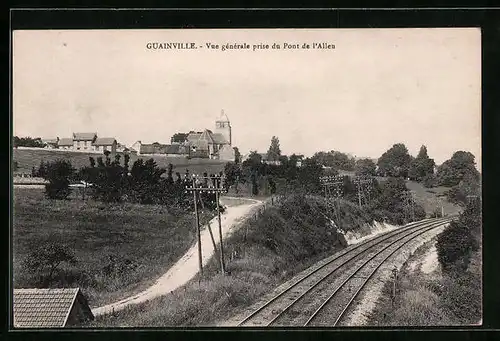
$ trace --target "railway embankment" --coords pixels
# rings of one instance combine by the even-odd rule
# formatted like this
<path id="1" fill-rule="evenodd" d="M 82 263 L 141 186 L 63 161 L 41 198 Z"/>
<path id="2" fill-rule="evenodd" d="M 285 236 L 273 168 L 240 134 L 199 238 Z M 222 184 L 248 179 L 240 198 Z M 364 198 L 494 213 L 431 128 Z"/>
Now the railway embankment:
<path id="1" fill-rule="evenodd" d="M 360 238 L 374 231 L 372 227 L 373 218 L 354 204 L 346 201 L 339 201 L 336 207 L 321 198 L 312 198 L 301 195 L 292 195 L 248 218 L 225 240 L 225 254 L 227 275 L 220 274 L 218 258 L 214 256 L 204 269 L 204 277 L 197 276 L 185 285 L 164 296 L 127 308 L 119 312 L 99 317 L 92 326 L 207 326 L 222 325 L 232 317 L 240 313 L 264 295 L 317 262 L 349 246 L 356 238 Z"/>
<path id="2" fill-rule="evenodd" d="M 482 285 L 481 234 L 482 225 L 480 202 L 473 202 L 468 205 L 462 214 L 438 235 L 426 243 L 419 246 L 402 265 L 397 278 L 393 278 L 384 285 L 372 311 L 364 321 L 359 320 L 360 324 L 375 326 L 453 326 L 476 325 L 481 324 L 482 316 L 482 307 L 481 289 Z"/>

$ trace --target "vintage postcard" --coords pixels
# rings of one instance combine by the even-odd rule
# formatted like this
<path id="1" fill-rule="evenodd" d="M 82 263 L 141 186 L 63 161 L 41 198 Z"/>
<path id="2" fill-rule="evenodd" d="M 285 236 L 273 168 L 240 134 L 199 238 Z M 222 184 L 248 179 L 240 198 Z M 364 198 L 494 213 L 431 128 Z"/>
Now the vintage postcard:
<path id="1" fill-rule="evenodd" d="M 417 29 L 242 29 L 14 30 L 12 41 L 13 134 L 12 139 L 13 224 L 12 229 L 12 328 L 201 327 L 346 327 L 469 326 L 482 324 L 481 101 L 481 31 L 477 28 L 425 28 Z"/>

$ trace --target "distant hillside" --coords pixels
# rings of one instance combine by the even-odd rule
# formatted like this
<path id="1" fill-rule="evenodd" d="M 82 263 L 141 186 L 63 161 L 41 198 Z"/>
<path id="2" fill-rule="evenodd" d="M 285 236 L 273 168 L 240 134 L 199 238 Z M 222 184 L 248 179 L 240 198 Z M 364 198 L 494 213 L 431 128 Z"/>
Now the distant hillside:
<path id="1" fill-rule="evenodd" d="M 38 168 L 42 160 L 45 162 L 60 159 L 70 160 L 74 168 L 78 169 L 89 165 L 89 155 L 95 159 L 100 156 L 105 157 L 104 155 L 93 153 L 88 153 L 65 151 L 58 151 L 46 149 L 13 149 L 13 161 L 18 163 L 18 168 L 17 172 L 22 172 L 31 173 L 32 167 Z M 174 168 L 174 172 L 180 172 L 183 174 L 187 167 L 191 173 L 200 173 L 206 172 L 210 173 L 222 171 L 226 162 L 217 160 L 207 159 L 189 159 L 174 157 L 150 156 L 144 155 L 131 155 L 130 162 L 130 167 L 137 159 L 141 158 L 145 160 L 153 158 L 159 167 L 166 168 L 170 162 Z M 123 161 L 123 154 L 121 160 Z"/>

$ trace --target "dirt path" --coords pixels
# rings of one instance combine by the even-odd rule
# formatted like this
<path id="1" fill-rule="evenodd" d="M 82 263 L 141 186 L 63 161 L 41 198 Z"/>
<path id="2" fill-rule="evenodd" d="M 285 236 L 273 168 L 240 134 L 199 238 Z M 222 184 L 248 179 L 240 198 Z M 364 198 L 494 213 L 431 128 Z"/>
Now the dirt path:
<path id="1" fill-rule="evenodd" d="M 120 310 L 129 305 L 141 303 L 163 295 L 167 294 L 185 284 L 197 274 L 199 269 L 197 251 L 198 253 L 197 244 L 195 243 L 182 258 L 177 261 L 174 265 L 149 288 L 137 294 L 114 303 L 92 309 L 93 314 L 96 316 Z M 221 215 L 222 224 L 223 238 L 227 238 L 241 220 L 264 202 L 252 199 L 243 199 L 249 203 L 233 206 L 228 206 L 225 213 Z M 202 254 L 203 264 L 207 264 L 209 260 L 213 255 L 214 251 L 209 230 L 204 226 L 201 233 Z M 214 236 L 218 240 L 218 219 L 216 216 L 210 223 Z M 242 200 L 238 198 L 225 197 L 220 199 L 224 205 L 224 199 L 229 200 L 235 199 Z"/>

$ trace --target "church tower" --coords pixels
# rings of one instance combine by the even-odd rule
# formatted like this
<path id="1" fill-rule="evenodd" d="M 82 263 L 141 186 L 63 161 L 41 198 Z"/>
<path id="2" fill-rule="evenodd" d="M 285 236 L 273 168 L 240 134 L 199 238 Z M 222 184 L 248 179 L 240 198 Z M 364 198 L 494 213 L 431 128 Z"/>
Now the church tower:
<path id="1" fill-rule="evenodd" d="M 216 122 L 216 126 L 215 133 L 219 133 L 222 134 L 229 143 L 230 147 L 232 145 L 232 141 L 231 130 L 230 122 L 227 116 L 224 112 L 222 109 L 220 117 Z"/>

